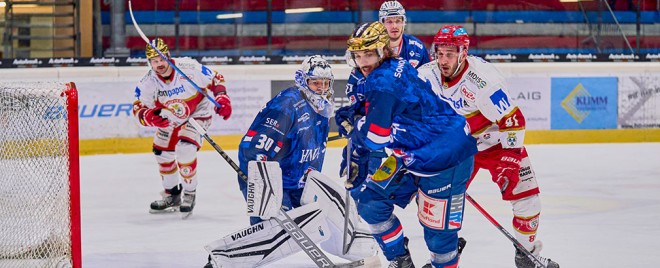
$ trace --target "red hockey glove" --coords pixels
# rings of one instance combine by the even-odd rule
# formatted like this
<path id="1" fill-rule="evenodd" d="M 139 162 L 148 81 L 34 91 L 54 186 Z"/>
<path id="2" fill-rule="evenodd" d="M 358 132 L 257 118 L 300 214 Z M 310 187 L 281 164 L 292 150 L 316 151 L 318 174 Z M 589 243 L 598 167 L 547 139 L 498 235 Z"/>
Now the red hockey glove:
<path id="1" fill-rule="evenodd" d="M 522 158 L 521 152 L 521 148 L 513 148 L 511 149 L 503 149 L 499 155 L 500 159 L 497 168 L 496 168 L 498 184 L 501 186 L 501 191 L 504 191 L 511 182 L 517 182 L 519 179 L 520 162 Z"/>
<path id="2" fill-rule="evenodd" d="M 155 127 L 162 128 L 168 127 L 170 124 L 169 120 L 160 116 L 160 111 L 161 113 L 162 108 L 153 108 L 149 109 L 146 109 L 139 113 L 139 120 L 142 125 Z"/>
<path id="3" fill-rule="evenodd" d="M 232 111 L 231 102 L 229 96 L 224 94 L 220 94 L 215 97 L 215 99 L 221 106 L 220 108 L 216 107 L 215 108 L 215 112 L 226 121 L 231 115 Z"/>

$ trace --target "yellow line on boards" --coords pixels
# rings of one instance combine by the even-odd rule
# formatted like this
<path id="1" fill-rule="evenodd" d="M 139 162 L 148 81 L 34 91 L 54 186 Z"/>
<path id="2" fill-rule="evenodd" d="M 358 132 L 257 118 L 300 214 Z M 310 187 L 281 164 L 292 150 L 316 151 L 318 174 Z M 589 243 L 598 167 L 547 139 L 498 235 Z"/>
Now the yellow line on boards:
<path id="1" fill-rule="evenodd" d="M 526 131 L 525 144 L 559 144 L 582 143 L 614 143 L 637 142 L 660 142 L 660 129 L 620 129 L 616 130 L 530 130 Z M 151 153 L 153 138 L 113 138 L 110 139 L 80 140 L 80 155 L 107 154 L 130 153 Z M 243 135 L 224 135 L 210 137 L 224 150 L 237 150 L 241 139 Z M 346 143 L 346 139 L 340 139 L 328 143 L 328 147 L 343 147 Z M 215 150 L 205 140 L 201 150 Z M 332 137 L 338 135 L 335 131 L 328 136 Z"/>

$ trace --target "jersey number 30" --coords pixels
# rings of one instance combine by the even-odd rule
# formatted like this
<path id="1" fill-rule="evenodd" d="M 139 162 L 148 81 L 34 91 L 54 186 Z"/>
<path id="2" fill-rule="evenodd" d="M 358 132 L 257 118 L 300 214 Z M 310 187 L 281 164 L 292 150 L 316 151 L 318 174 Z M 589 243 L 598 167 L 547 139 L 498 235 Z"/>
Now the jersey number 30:
<path id="1" fill-rule="evenodd" d="M 272 146 L 274 142 L 274 140 L 263 134 L 259 134 L 260 137 L 257 144 L 256 143 L 255 148 L 260 149 L 262 149 L 266 151 L 269 151 Z"/>

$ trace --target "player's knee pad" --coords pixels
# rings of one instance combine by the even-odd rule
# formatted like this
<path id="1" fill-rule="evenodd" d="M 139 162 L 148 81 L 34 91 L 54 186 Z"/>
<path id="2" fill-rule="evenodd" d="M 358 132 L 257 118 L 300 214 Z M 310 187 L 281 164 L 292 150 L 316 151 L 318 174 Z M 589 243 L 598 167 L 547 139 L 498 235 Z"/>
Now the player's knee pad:
<path id="1" fill-rule="evenodd" d="M 539 195 L 535 195 L 517 200 L 511 201 L 513 208 L 514 216 L 512 222 L 515 231 L 515 234 L 518 239 L 526 248 L 531 249 L 535 240 L 539 224 L 539 218 L 541 209 L 541 205 Z"/>
<path id="2" fill-rule="evenodd" d="M 427 246 L 430 251 L 430 259 L 435 267 L 450 267 L 458 262 L 458 236 L 456 231 L 446 231 L 431 229 L 425 227 L 424 236 Z"/>
<path id="3" fill-rule="evenodd" d="M 197 160 L 196 156 L 197 150 L 197 146 L 184 140 L 179 140 L 176 146 L 176 155 L 179 168 L 179 172 L 183 181 L 184 189 L 189 190 L 195 190 L 197 183 L 196 179 Z"/>

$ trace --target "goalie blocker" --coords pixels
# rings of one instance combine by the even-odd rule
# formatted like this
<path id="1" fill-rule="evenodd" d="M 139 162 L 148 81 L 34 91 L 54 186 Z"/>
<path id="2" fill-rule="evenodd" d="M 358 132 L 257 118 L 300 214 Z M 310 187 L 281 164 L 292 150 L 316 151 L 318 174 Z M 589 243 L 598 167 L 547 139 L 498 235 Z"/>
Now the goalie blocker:
<path id="1" fill-rule="evenodd" d="M 205 248 L 210 254 L 213 267 L 253 267 L 265 265 L 301 251 L 300 247 L 278 223 L 284 216 L 279 214 L 282 203 L 282 186 L 281 171 L 277 162 L 269 161 L 251 161 L 248 165 L 248 215 L 259 217 L 266 220 L 246 228 L 239 230 L 209 244 Z M 317 171 L 312 170 L 307 173 L 305 187 L 300 201 L 301 206 L 286 212 L 312 241 L 303 241 L 303 245 L 307 243 L 320 243 L 321 248 L 327 252 L 353 262 L 348 265 L 337 265 L 351 267 L 380 267 L 380 261 L 377 255 L 379 247 L 368 231 L 368 226 L 359 220 L 354 204 L 350 206 L 349 221 L 351 241 L 347 254 L 342 254 L 343 238 L 345 190 L 326 176 Z"/>

